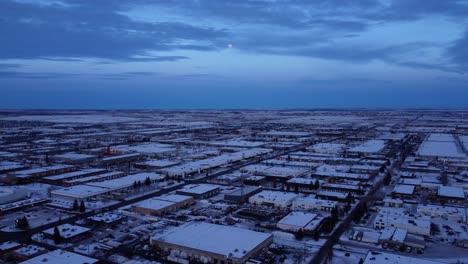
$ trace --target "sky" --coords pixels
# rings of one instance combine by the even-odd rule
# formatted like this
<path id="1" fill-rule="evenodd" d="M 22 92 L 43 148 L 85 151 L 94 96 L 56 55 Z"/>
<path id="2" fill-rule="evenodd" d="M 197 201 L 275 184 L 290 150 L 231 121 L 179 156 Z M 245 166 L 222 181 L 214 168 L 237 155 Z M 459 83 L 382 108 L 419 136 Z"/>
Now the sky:
<path id="1" fill-rule="evenodd" d="M 0 0 L 0 109 L 240 109 L 369 108 L 468 108 L 468 0 L 353 0 L 154 0 Z"/>

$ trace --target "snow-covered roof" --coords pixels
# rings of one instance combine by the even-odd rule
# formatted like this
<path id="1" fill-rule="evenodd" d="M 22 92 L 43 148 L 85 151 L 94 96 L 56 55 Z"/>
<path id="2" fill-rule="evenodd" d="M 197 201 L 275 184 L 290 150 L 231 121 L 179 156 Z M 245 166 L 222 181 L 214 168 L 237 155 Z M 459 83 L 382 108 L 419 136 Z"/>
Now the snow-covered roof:
<path id="1" fill-rule="evenodd" d="M 446 157 L 459 158 L 463 158 L 467 157 L 463 152 L 463 151 L 457 144 L 453 135 L 449 134 L 430 134 L 426 139 L 420 146 L 417 153 L 422 156 L 433 156 Z"/>
<path id="2" fill-rule="evenodd" d="M 287 192 L 273 191 L 265 190 L 261 192 L 254 195 L 250 197 L 249 201 L 254 200 L 259 200 L 267 202 L 273 202 L 278 201 L 286 203 L 291 203 L 297 196 L 297 194 Z"/>
<path id="3" fill-rule="evenodd" d="M 431 261 L 433 260 L 422 259 L 410 257 L 399 255 L 381 252 L 379 252 L 369 251 L 364 261 L 364 264 L 441 264 L 441 262 Z"/>
<path id="4" fill-rule="evenodd" d="M 369 153 L 373 153 L 381 151 L 385 146 L 385 141 L 383 140 L 379 140 L 373 139 L 375 140 L 369 140 L 357 146 L 350 148 L 349 151 L 354 152 Z"/>
<path id="5" fill-rule="evenodd" d="M 60 235 L 64 238 L 70 238 L 90 231 L 91 229 L 85 227 L 74 225 L 68 224 L 64 224 L 57 227 L 59 229 Z M 43 231 L 43 233 L 50 235 L 54 235 L 54 227 L 53 227 Z"/>
<path id="6" fill-rule="evenodd" d="M 98 195 L 105 193 L 109 191 L 109 189 L 105 188 L 86 185 L 76 185 L 74 186 L 60 189 L 51 191 L 52 196 L 53 195 L 69 197 L 77 199 L 82 199 Z"/>
<path id="7" fill-rule="evenodd" d="M 416 186 L 412 185 L 399 184 L 395 186 L 392 192 L 392 193 L 401 194 L 405 194 L 410 195 L 414 193 L 415 187 Z"/>
<path id="8" fill-rule="evenodd" d="M 459 187 L 441 186 L 440 186 L 438 190 L 438 196 L 449 197 L 464 199 L 465 197 L 465 195 L 463 189 Z"/>
<path id="9" fill-rule="evenodd" d="M 295 212 L 293 211 L 283 218 L 276 224 L 279 225 L 285 225 L 292 226 L 300 228 L 303 228 L 315 218 L 317 217 L 317 214 L 305 212 Z"/>
<path id="10" fill-rule="evenodd" d="M 165 172 L 176 175 L 181 175 L 185 173 L 191 173 L 196 171 L 201 170 L 212 168 L 227 164 L 230 162 L 240 161 L 241 160 L 259 155 L 265 154 L 271 151 L 270 149 L 256 148 L 235 152 L 222 154 L 218 156 L 200 160 L 198 160 L 171 167 L 163 170 Z"/>
<path id="11" fill-rule="evenodd" d="M 72 168 L 75 166 L 67 165 L 53 165 L 55 166 L 51 166 L 36 168 L 25 170 L 17 171 L 13 173 L 18 177 L 27 177 L 32 174 L 35 174 L 45 172 L 70 168 Z"/>
<path id="12" fill-rule="evenodd" d="M 152 237 L 152 241 L 158 241 L 186 247 L 230 257 L 240 259 L 266 241 L 272 238 L 271 234 L 262 233 L 240 228 L 206 223 L 190 223 L 172 229 L 162 234 Z"/>
<path id="13" fill-rule="evenodd" d="M 186 185 L 182 188 L 177 191 L 180 191 L 185 193 L 198 194 L 203 194 L 217 189 L 221 186 L 209 184 L 188 184 L 190 185 Z"/>
<path id="14" fill-rule="evenodd" d="M 54 264 L 92 264 L 98 262 L 98 260 L 93 258 L 71 252 L 58 249 L 58 250 L 51 251 L 36 257 L 35 257 L 20 263 L 23 264 L 49 264 L 47 263 Z"/>

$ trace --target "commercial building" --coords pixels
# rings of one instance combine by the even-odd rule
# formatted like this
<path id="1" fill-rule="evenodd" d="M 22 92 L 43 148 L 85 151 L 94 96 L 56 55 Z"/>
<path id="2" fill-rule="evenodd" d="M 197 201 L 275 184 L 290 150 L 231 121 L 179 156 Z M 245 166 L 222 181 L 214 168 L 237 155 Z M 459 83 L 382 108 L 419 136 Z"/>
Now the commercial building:
<path id="1" fill-rule="evenodd" d="M 256 254 L 271 243 L 273 239 L 273 235 L 253 231 L 235 227 L 203 223 L 190 223 L 171 229 L 165 233 L 154 236 L 150 239 L 150 244 L 170 253 L 168 260 L 186 260 L 189 258 L 194 258 L 204 263 L 237 264 L 246 263 L 248 259 Z"/>

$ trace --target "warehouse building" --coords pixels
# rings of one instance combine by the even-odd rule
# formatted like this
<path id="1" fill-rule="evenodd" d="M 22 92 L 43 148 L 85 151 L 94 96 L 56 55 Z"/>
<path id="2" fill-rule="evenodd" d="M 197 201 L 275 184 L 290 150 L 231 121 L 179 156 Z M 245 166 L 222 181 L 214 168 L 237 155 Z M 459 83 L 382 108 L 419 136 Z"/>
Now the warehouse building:
<path id="1" fill-rule="evenodd" d="M 158 234 L 150 239 L 150 244 L 170 253 L 167 260 L 180 262 L 184 260 L 188 261 L 188 258 L 194 258 L 204 263 L 226 263 L 239 264 L 246 263 L 248 259 L 255 255 L 272 242 L 273 238 L 271 234 L 262 233 L 235 227 L 203 223 L 190 223 L 172 229 L 162 234 Z"/>

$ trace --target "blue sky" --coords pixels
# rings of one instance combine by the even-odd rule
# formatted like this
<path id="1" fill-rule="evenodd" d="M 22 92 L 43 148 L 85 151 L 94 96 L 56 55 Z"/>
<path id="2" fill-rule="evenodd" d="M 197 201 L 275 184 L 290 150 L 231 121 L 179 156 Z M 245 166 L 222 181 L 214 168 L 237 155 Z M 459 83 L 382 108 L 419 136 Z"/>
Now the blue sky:
<path id="1" fill-rule="evenodd" d="M 127 0 L 0 0 L 0 108 L 114 108 L 261 108 L 468 108 L 468 1 L 446 0 L 358 0 L 354 1 L 332 0 L 317 1 L 303 0 Z"/>

